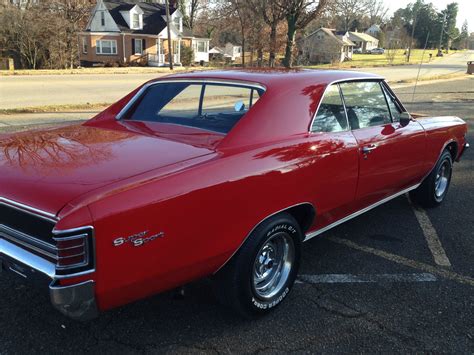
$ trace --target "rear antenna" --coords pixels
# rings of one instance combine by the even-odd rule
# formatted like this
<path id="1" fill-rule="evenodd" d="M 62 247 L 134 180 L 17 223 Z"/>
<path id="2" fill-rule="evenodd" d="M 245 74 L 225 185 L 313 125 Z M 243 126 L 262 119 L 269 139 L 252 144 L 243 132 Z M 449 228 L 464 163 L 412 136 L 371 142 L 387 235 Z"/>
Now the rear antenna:
<path id="1" fill-rule="evenodd" d="M 430 32 L 428 32 L 426 39 L 424 48 L 422 53 L 422 57 L 420 62 L 417 75 L 415 84 L 412 95 L 412 102 L 414 101 L 417 85 L 419 78 L 421 67 L 423 63 L 424 55 L 427 47 L 428 39 L 429 41 Z"/>

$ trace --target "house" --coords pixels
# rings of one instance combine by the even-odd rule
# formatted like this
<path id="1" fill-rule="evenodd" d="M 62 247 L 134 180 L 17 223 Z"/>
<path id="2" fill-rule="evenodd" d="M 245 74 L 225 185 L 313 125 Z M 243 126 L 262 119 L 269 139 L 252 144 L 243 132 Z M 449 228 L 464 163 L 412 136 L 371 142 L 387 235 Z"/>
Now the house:
<path id="1" fill-rule="evenodd" d="M 362 52 L 366 52 L 371 50 L 375 48 L 378 48 L 379 40 L 366 33 L 354 31 L 356 32 L 348 32 L 350 41 L 352 41 L 356 46 L 357 47 L 362 49 Z"/>
<path id="2" fill-rule="evenodd" d="M 232 43 L 228 42 L 225 46 L 224 48 L 216 46 L 212 48 L 209 52 L 211 59 L 217 60 L 221 60 L 234 61 L 242 56 L 242 47 L 237 45 L 233 45 Z"/>
<path id="3" fill-rule="evenodd" d="M 341 62 L 352 59 L 354 43 L 351 42 L 349 38 L 349 34 L 346 32 L 339 33 L 332 29 L 322 27 L 313 32 L 299 41 L 300 54 L 305 61 L 315 64 L 322 63 L 328 63 Z"/>
<path id="4" fill-rule="evenodd" d="M 382 31 L 381 27 L 379 25 L 375 24 L 373 24 L 364 32 L 372 37 L 379 38 L 379 36 Z"/>
<path id="5" fill-rule="evenodd" d="M 235 61 L 237 59 L 235 58 L 240 58 L 242 55 L 242 46 L 238 45 L 235 45 L 229 42 L 225 44 L 224 52 L 225 56 L 230 57 L 231 61 Z"/>
<path id="6" fill-rule="evenodd" d="M 92 12 L 85 31 L 79 33 L 79 58 L 82 65 L 120 63 L 160 66 L 168 65 L 168 40 L 166 16 L 164 1 L 154 2 L 143 2 L 139 0 L 98 0 L 96 5 Z M 181 65 L 181 46 L 193 47 L 194 53 L 194 61 L 202 64 L 209 61 L 209 38 L 198 37 L 188 28 L 183 25 L 183 15 L 176 8 L 170 7 L 170 25 L 173 64 Z"/>

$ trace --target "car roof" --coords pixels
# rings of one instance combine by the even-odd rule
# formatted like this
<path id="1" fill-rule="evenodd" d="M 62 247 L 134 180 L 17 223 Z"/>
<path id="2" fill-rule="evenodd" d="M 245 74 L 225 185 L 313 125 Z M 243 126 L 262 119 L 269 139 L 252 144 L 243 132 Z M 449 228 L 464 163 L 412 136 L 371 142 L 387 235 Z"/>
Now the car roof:
<path id="1" fill-rule="evenodd" d="M 362 72 L 338 70 L 274 69 L 262 68 L 264 69 L 244 69 L 201 71 L 173 74 L 150 81 L 148 85 L 168 80 L 213 80 L 235 82 L 246 84 L 257 84 L 265 87 L 265 94 L 253 105 L 251 110 L 242 118 L 218 145 L 218 149 L 233 149 L 244 146 L 251 146 L 273 141 L 284 139 L 309 132 L 311 122 L 316 112 L 326 87 L 332 83 L 344 81 L 359 80 L 382 80 L 383 77 Z"/>
<path id="2" fill-rule="evenodd" d="M 240 82 L 257 83 L 266 87 L 277 86 L 283 84 L 287 87 L 302 88 L 310 84 L 314 85 L 319 84 L 326 85 L 338 81 L 368 79 L 383 79 L 383 77 L 373 74 L 361 72 L 341 70 L 323 70 L 301 69 L 256 68 L 254 69 L 207 70 L 202 70 L 184 73 L 170 74 L 155 81 L 174 79 L 213 79 L 235 81 Z"/>

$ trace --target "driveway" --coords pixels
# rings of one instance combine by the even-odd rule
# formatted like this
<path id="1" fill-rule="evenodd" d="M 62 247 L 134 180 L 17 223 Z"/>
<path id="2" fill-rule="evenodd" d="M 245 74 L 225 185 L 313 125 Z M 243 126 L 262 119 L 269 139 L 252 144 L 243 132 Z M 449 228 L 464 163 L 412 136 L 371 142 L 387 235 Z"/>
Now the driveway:
<path id="1" fill-rule="evenodd" d="M 103 74 L 89 75 L 85 74 L 67 75 L 0 76 L 0 108 L 4 109 L 21 108 L 51 105 L 98 103 L 113 103 L 146 81 L 166 75 L 162 73 L 151 73 L 149 74 Z M 441 75 L 464 72 L 466 71 L 466 62 L 474 59 L 474 50 L 469 52 L 457 53 L 422 66 L 420 77 L 431 77 L 435 75 Z M 415 79 L 418 71 L 418 66 L 408 65 L 410 66 L 400 66 L 377 68 L 365 68 L 359 70 L 376 73 L 383 76 L 392 81 Z"/>
<path id="2" fill-rule="evenodd" d="M 10 354 L 37 353 L 138 353 L 288 353 L 473 353 L 474 347 L 474 196 L 474 151 L 468 151 L 461 162 L 455 165 L 452 186 L 444 204 L 436 209 L 425 210 L 412 206 L 406 196 L 402 196 L 315 238 L 305 244 L 298 282 L 286 301 L 274 312 L 261 320 L 249 321 L 241 319 L 217 304 L 209 280 L 204 280 L 188 285 L 184 299 L 175 297 L 173 292 L 164 293 L 102 314 L 98 319 L 85 323 L 71 321 L 50 308 L 46 288 L 40 289 L 24 284 L 10 274 L 0 277 L 0 353 Z M 413 102 L 406 103 L 408 110 L 435 115 L 441 114 L 458 115 L 470 123 L 469 141 L 474 143 L 474 97 L 470 92 L 473 81 L 461 80 L 420 86 Z M 406 87 L 396 90 L 411 99 L 413 88 Z"/>

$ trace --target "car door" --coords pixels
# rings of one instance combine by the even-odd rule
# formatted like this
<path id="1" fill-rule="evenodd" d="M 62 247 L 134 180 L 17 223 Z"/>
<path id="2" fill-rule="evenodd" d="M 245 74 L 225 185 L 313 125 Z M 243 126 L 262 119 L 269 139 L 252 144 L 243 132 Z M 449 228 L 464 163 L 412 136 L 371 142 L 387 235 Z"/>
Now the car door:
<path id="1" fill-rule="evenodd" d="M 359 149 L 359 178 L 356 195 L 356 200 L 359 207 L 368 206 L 405 189 L 417 183 L 421 178 L 420 174 L 423 166 L 425 146 L 425 133 L 421 125 L 415 121 L 411 121 L 407 126 L 402 126 L 398 121 L 402 107 L 385 87 L 381 81 L 372 80 L 370 81 L 354 81 L 340 84 L 351 130 L 358 143 Z"/>
<path id="2" fill-rule="evenodd" d="M 338 84 L 334 84 L 327 87 L 310 127 L 309 141 L 311 153 L 315 157 L 311 175 L 311 183 L 313 187 L 313 197 L 309 197 L 317 210 L 318 216 L 315 220 L 314 228 L 319 229 L 347 215 L 350 207 L 354 202 L 358 178 L 358 144 L 351 131 L 347 119 L 342 98 Z"/>

